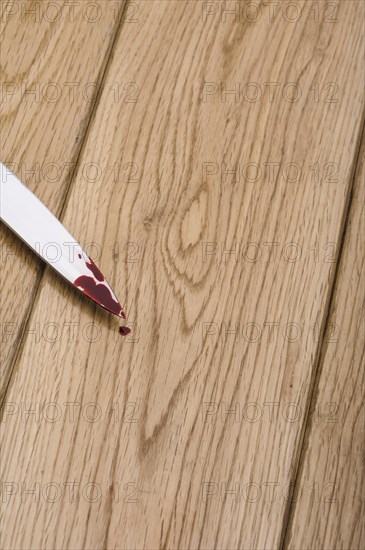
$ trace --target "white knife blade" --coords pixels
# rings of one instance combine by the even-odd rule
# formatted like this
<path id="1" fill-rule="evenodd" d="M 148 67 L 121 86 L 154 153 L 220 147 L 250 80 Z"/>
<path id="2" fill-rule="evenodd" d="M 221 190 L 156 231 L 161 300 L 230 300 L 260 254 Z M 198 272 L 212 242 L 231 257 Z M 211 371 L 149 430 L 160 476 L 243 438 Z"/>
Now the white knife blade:
<path id="1" fill-rule="evenodd" d="M 0 219 L 30 247 L 42 258 L 72 284 L 99 305 L 121 318 L 126 319 L 124 311 L 113 291 L 103 275 L 81 246 L 44 204 L 0 161 Z"/>

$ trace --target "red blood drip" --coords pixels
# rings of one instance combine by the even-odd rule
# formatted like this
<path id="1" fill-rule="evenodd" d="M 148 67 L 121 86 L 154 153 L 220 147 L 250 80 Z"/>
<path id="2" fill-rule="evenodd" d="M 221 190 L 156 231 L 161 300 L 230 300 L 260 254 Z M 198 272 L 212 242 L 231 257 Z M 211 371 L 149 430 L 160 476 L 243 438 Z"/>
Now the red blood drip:
<path id="1" fill-rule="evenodd" d="M 125 326 L 123 326 L 119 328 L 119 331 L 120 335 L 125 336 L 131 333 L 131 329 Z"/>
<path id="2" fill-rule="evenodd" d="M 81 254 L 78 254 L 79 259 L 83 258 L 82 257 Z"/>
<path id="3" fill-rule="evenodd" d="M 79 288 L 83 290 L 86 295 L 94 301 L 112 313 L 121 317 L 126 318 L 121 306 L 118 302 L 114 300 L 109 290 L 105 285 L 101 284 L 97 284 L 93 278 L 84 275 L 79 277 L 74 281 L 74 285 Z"/>

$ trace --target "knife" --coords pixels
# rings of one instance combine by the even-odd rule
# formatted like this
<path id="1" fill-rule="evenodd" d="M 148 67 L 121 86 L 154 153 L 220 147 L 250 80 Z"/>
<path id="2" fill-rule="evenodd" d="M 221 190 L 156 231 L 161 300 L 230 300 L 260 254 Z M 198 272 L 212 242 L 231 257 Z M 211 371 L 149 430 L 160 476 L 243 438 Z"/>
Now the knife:
<path id="1" fill-rule="evenodd" d="M 86 296 L 105 309 L 123 319 L 127 319 L 124 311 L 112 289 L 99 269 L 74 238 L 51 212 L 5 165 L 0 162 L 0 219 L 46 262 Z"/>

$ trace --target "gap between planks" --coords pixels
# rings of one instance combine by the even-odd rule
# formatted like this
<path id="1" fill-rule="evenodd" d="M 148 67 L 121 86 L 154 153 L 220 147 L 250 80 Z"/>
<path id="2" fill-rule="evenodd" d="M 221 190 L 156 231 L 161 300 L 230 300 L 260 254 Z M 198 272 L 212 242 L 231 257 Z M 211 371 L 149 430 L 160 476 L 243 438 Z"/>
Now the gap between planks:
<path id="1" fill-rule="evenodd" d="M 296 451 L 297 454 L 295 471 L 291 482 L 292 490 L 292 494 L 295 495 L 301 475 L 306 445 L 310 429 L 311 421 L 311 416 L 310 412 L 316 400 L 320 378 L 328 344 L 325 343 L 325 338 L 331 317 L 331 313 L 337 286 L 340 269 L 343 260 L 344 246 L 346 239 L 353 202 L 354 188 L 357 172 L 361 162 L 361 154 L 365 149 L 365 109 L 363 119 L 363 126 L 360 130 L 358 140 L 353 166 L 347 198 L 347 203 L 343 212 L 343 216 L 339 238 L 339 251 L 328 295 L 328 300 L 323 325 L 321 328 L 320 339 L 317 349 L 312 379 L 306 406 L 305 419 L 303 423 L 302 431 Z M 293 507 L 289 498 L 287 508 L 284 515 L 280 546 L 278 547 L 284 550 L 288 548 L 288 541 L 291 527 L 294 516 L 295 501 Z"/>

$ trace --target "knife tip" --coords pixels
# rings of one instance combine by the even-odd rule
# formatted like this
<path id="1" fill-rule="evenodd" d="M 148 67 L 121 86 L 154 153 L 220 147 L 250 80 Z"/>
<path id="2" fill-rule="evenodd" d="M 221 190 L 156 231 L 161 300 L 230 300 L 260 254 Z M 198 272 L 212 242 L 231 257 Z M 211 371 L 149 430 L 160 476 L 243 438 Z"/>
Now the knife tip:
<path id="1" fill-rule="evenodd" d="M 100 282 L 91 276 L 81 275 L 74 282 L 75 286 L 96 303 L 111 313 L 124 320 L 126 320 L 126 315 L 120 303 L 112 293 L 111 289 L 104 278 L 104 282 Z"/>

